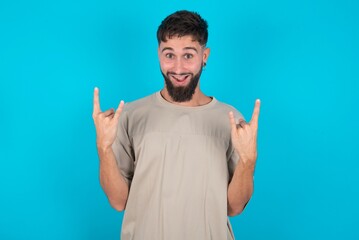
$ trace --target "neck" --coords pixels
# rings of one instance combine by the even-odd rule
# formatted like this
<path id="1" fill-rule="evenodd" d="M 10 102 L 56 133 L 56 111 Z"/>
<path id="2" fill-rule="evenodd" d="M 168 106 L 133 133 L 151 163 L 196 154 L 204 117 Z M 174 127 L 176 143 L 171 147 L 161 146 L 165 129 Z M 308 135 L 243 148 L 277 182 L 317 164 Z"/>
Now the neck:
<path id="1" fill-rule="evenodd" d="M 193 95 L 191 100 L 184 102 L 177 102 L 173 100 L 171 96 L 170 96 L 166 87 L 166 85 L 160 92 L 162 96 L 165 100 L 169 102 L 177 105 L 184 106 L 192 107 L 201 106 L 207 104 L 212 101 L 212 98 L 209 97 L 203 94 L 198 85 L 196 89 L 195 88 L 195 92 Z"/>

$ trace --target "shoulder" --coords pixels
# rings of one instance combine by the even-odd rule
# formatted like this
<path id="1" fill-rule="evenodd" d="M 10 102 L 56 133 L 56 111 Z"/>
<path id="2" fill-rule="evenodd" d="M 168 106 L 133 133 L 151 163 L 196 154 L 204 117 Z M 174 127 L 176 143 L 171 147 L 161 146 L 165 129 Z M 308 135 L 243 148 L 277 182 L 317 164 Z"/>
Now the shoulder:
<path id="1" fill-rule="evenodd" d="M 119 119 L 119 123 L 123 128 L 128 129 L 135 124 L 135 125 L 146 117 L 150 113 L 153 108 L 155 104 L 155 94 L 152 94 L 130 102 L 125 103 L 123 110 Z"/>
<path id="2" fill-rule="evenodd" d="M 238 110 L 233 106 L 229 104 L 222 102 L 218 100 L 217 99 L 216 105 L 216 109 L 221 112 L 225 112 L 227 115 L 229 112 L 233 112 L 235 117 L 235 119 L 244 119 L 244 118 L 240 111 Z"/>
<path id="3" fill-rule="evenodd" d="M 139 99 L 135 100 L 131 102 L 125 103 L 124 110 L 123 108 L 123 113 L 127 114 L 131 114 L 137 111 L 142 111 L 148 109 L 150 109 L 155 103 L 155 93 L 152 94 Z"/>

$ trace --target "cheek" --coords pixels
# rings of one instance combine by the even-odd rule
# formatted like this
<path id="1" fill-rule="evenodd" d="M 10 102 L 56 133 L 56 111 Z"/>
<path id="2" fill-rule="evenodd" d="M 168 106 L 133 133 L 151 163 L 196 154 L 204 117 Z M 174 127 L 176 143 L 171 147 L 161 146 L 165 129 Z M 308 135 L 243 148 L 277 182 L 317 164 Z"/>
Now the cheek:
<path id="1" fill-rule="evenodd" d="M 166 69 L 170 68 L 174 65 L 173 61 L 174 62 L 173 60 L 165 58 L 160 58 L 160 65 L 162 69 Z"/>
<path id="2" fill-rule="evenodd" d="M 160 64 L 161 69 L 164 73 L 170 70 L 173 66 L 174 65 L 168 62 L 161 61 Z"/>
<path id="3" fill-rule="evenodd" d="M 194 73 L 197 73 L 201 67 L 201 62 L 197 62 L 199 61 L 195 62 L 194 62 L 186 64 L 185 65 L 184 67 L 188 70 Z"/>

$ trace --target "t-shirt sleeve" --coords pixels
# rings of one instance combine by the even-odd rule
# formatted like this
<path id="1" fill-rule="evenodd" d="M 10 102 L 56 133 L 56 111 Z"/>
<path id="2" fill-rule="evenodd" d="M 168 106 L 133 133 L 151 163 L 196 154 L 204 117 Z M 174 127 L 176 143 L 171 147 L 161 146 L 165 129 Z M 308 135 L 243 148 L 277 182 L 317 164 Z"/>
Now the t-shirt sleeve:
<path id="1" fill-rule="evenodd" d="M 237 164 L 239 159 L 239 156 L 236 151 L 232 143 L 232 141 L 230 141 L 230 146 L 227 153 L 228 165 L 228 169 L 229 177 L 228 182 L 230 182 L 232 178 Z M 240 112 L 235 109 L 233 109 L 233 111 L 234 115 L 237 125 L 240 119 L 244 119 L 245 120 L 243 116 Z"/>
<path id="2" fill-rule="evenodd" d="M 118 168 L 125 180 L 130 187 L 133 176 L 134 170 L 134 156 L 132 144 L 128 131 L 128 113 L 124 111 L 121 115 L 119 120 L 117 133 L 116 138 L 112 146 L 113 151 L 115 156 Z"/>

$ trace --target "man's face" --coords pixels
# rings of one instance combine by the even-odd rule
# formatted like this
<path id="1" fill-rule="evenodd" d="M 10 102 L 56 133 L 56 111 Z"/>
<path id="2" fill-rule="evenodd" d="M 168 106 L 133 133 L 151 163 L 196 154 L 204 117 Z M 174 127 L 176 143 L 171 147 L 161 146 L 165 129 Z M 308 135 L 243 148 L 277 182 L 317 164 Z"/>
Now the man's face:
<path id="1" fill-rule="evenodd" d="M 162 75 L 164 76 L 167 91 L 174 101 L 179 102 L 185 102 L 191 100 L 194 93 L 198 85 L 199 79 L 202 71 L 203 65 L 207 60 L 209 53 L 209 49 L 202 46 L 196 41 L 193 41 L 191 36 L 175 37 L 175 36 L 165 42 L 161 42 L 158 51 Z"/>

